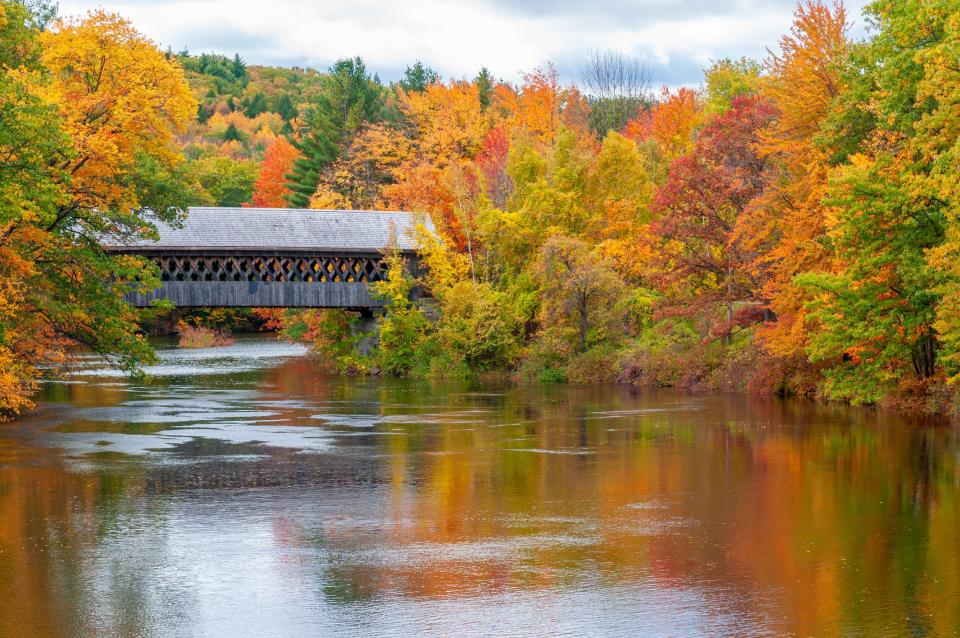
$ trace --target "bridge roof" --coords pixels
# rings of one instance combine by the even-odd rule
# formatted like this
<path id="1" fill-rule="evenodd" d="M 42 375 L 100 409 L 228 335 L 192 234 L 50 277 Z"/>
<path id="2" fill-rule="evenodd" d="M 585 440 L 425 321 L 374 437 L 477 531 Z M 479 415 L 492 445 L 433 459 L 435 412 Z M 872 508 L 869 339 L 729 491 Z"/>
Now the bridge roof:
<path id="1" fill-rule="evenodd" d="M 412 212 L 384 212 L 343 210 L 195 207 L 191 209 L 182 227 L 176 228 L 158 222 L 159 241 L 141 240 L 124 243 L 117 240 L 105 240 L 101 243 L 108 249 L 142 251 L 185 250 L 189 251 L 212 250 L 271 250 L 290 251 L 313 250 L 336 252 L 379 252 L 386 246 L 393 231 L 399 250 L 409 252 L 416 248 L 411 232 L 418 218 Z M 427 215 L 422 221 L 430 232 L 436 231 Z"/>

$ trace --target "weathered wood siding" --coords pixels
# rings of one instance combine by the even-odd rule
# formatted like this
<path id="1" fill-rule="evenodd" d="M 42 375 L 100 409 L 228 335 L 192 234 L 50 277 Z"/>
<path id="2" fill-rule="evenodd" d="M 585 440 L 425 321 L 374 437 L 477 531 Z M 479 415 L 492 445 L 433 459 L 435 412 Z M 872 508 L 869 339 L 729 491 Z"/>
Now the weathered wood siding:
<path id="1" fill-rule="evenodd" d="M 148 294 L 132 294 L 127 297 L 136 307 L 147 307 L 156 299 L 167 299 L 178 307 L 289 307 L 312 308 L 375 308 L 383 306 L 383 302 L 373 296 L 366 283 L 352 282 L 332 282 L 328 283 L 310 282 L 219 281 L 215 282 L 193 281 L 167 281 L 157 290 Z"/>

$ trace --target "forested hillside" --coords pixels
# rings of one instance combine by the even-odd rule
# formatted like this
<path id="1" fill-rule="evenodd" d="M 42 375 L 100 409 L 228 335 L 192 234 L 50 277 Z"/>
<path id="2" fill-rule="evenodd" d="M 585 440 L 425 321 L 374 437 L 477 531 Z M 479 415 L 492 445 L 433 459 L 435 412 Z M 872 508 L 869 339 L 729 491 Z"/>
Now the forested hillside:
<path id="1" fill-rule="evenodd" d="M 8 360 L 0 406 L 16 410 L 52 346 L 35 344 L 34 334 L 83 341 L 107 352 L 137 335 L 116 294 L 130 278 L 152 282 L 147 265 L 106 258 L 67 230 L 78 223 L 146 233 L 138 213 L 149 207 L 175 216 L 187 204 L 411 210 L 431 215 L 444 242 L 422 237 L 429 272 L 421 282 L 410 279 L 398 262 L 382 293 L 391 301 L 375 356 L 362 356 L 347 338 L 351 316 L 339 311 L 271 314 L 288 334 L 308 340 L 345 370 L 444 377 L 509 370 L 526 379 L 580 382 L 602 381 L 820 396 L 869 403 L 890 399 L 923 411 L 952 409 L 951 378 L 960 371 L 960 288 L 957 159 L 960 122 L 960 6 L 953 0 L 917 3 L 876 0 L 865 10 L 871 29 L 863 42 L 849 39 L 849 18 L 841 5 L 807 2 L 798 7 L 792 27 L 762 60 L 721 60 L 706 69 L 701 87 L 651 88 L 641 63 L 613 53 L 587 59 L 582 86 L 563 83 L 551 65 L 529 71 L 517 84 L 498 80 L 483 68 L 469 78 L 440 78 L 425 63 L 413 62 L 401 82 L 385 84 L 357 58 L 345 58 L 322 71 L 248 66 L 237 56 L 161 53 L 118 17 L 98 12 L 74 21 L 46 23 L 17 2 L 3 1 L 0 27 L 30 45 L 5 47 L 2 108 L 20 115 L 16 126 L 4 115 L 0 150 L 21 163 L 1 179 L 0 359 Z M 158 109 L 162 125 L 131 139 L 109 168 L 109 191 L 84 157 L 89 135 L 77 64 L 67 53 L 77 39 L 86 47 L 111 47 L 110 64 L 128 64 L 118 31 L 150 52 L 135 63 L 161 66 L 171 86 L 150 86 L 177 96 L 176 110 Z M 113 269 L 123 275 L 88 292 L 99 306 L 78 317 L 47 264 L 35 259 L 35 243 L 82 252 L 89 268 Z M 417 284 L 438 301 L 438 318 L 407 302 L 407 291 Z M 106 316 L 115 332 L 96 337 L 76 327 Z M 54 151 L 62 139 L 71 140 L 74 152 Z M 17 151 L 27 138 L 33 155 Z"/>

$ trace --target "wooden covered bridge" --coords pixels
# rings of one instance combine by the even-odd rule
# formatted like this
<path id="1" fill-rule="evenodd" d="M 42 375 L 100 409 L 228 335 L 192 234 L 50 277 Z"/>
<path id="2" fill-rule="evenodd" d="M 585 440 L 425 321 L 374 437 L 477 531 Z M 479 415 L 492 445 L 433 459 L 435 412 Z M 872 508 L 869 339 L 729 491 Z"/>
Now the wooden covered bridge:
<path id="1" fill-rule="evenodd" d="M 385 279 L 384 250 L 392 240 L 416 270 L 415 242 L 412 231 L 417 221 L 412 213 L 390 212 L 242 208 L 191 208 L 181 228 L 158 223 L 159 240 L 127 243 L 106 240 L 101 243 L 111 252 L 142 255 L 154 260 L 160 267 L 162 286 L 150 294 L 130 294 L 132 304 L 145 307 L 157 299 L 168 299 L 177 307 L 279 307 L 372 309 L 383 305 L 370 291 L 367 284 Z M 423 221 L 428 231 L 435 232 L 428 218 Z"/>

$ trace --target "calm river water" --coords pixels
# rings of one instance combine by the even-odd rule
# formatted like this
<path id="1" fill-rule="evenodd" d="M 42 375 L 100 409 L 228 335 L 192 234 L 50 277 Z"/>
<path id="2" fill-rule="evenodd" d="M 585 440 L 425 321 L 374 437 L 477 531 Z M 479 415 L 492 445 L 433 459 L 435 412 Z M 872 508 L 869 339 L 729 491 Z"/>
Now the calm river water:
<path id="1" fill-rule="evenodd" d="M 0 427 L 0 636 L 188 637 L 569 635 L 668 636 L 951 636 L 960 631 L 960 437 L 943 424 L 909 422 L 866 410 L 730 396 L 690 396 L 606 387 L 475 387 L 329 377 L 318 371 L 300 347 L 257 337 L 226 348 L 194 351 L 163 350 L 149 382 L 136 383 L 93 365 L 64 382 L 46 384 L 37 413 Z"/>

